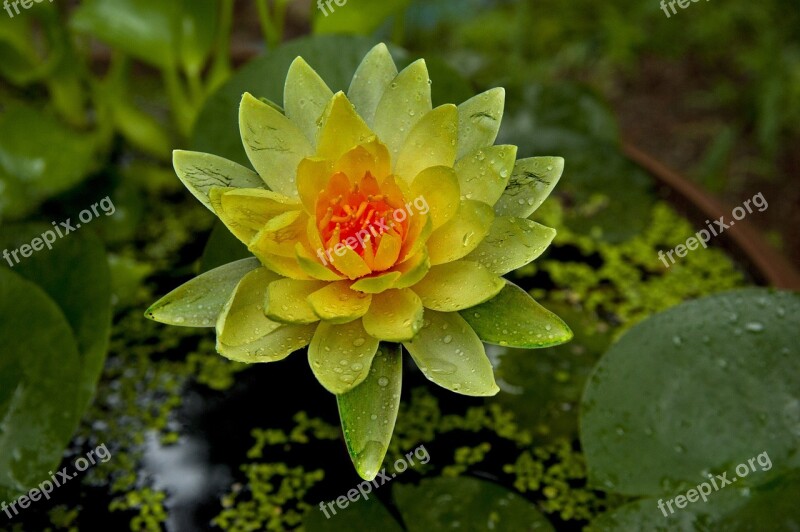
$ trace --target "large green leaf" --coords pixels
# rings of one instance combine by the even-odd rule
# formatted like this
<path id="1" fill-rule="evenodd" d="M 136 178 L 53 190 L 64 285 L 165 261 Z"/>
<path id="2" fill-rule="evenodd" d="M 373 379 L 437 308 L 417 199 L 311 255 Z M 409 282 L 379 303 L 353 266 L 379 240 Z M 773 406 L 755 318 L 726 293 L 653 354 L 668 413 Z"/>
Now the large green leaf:
<path id="1" fill-rule="evenodd" d="M 800 496 L 800 472 L 793 472 L 761 487 L 740 489 L 728 485 L 725 490 L 712 491 L 705 502 L 700 499 L 679 508 L 672 502 L 672 512 L 667 504 L 668 498 L 660 498 L 661 508 L 658 498 L 647 498 L 623 505 L 598 517 L 587 527 L 587 532 L 631 530 L 683 531 L 710 530 L 723 530 L 727 532 L 749 532 L 761 530 L 766 526 L 771 530 L 797 530 L 800 526 L 800 507 L 796 504 Z"/>
<path id="2" fill-rule="evenodd" d="M 457 529 L 467 532 L 483 532 L 487 530 L 512 531 L 552 531 L 553 527 L 534 505 L 517 494 L 491 482 L 468 477 L 446 478 L 423 479 L 419 486 L 401 484 L 394 487 L 393 494 L 409 532 Z"/>
<path id="3" fill-rule="evenodd" d="M 318 507 L 312 507 L 305 516 L 303 524 L 307 532 L 339 532 L 343 530 L 369 530 L 385 532 L 399 532 L 403 530 L 384 505 L 366 490 L 372 490 L 370 483 L 365 481 L 359 485 L 366 494 L 366 499 L 362 500 L 361 491 L 356 491 L 357 495 L 349 491 L 353 498 L 343 503 L 344 510 L 333 501 L 322 501 Z"/>
<path id="4" fill-rule="evenodd" d="M 335 33 L 370 35 L 377 29 L 390 17 L 394 15 L 401 16 L 403 11 L 409 6 L 411 0 L 382 0 L 378 2 L 373 0 L 346 0 L 345 4 L 340 6 L 335 2 L 322 2 L 323 7 L 313 6 L 315 14 L 313 21 L 314 33 L 318 34 Z"/>
<path id="5" fill-rule="evenodd" d="M 81 378 L 81 363 L 76 342 L 69 324 L 60 309 L 40 288 L 6 268 L 0 268 L 0 342 L 3 346 L 0 358 L 0 467 L 0 500 L 10 501 L 50 476 L 47 472 L 56 468 L 80 418 L 78 406 Z"/>
<path id="6" fill-rule="evenodd" d="M 50 250 L 45 247 L 28 258 L 17 255 L 22 261 L 13 267 L 16 273 L 39 285 L 60 308 L 72 329 L 80 355 L 79 398 L 79 416 L 91 401 L 106 358 L 111 325 L 111 287 L 110 272 L 104 246 L 91 230 L 79 230 L 55 241 Z M 14 250 L 49 231 L 52 237 L 56 236 L 52 226 L 41 224 L 27 224 L 4 227 L 0 234 L 0 248 Z M 9 266 L 5 260 L 1 266 Z M 103 220 L 95 220 L 99 225 Z"/>
<path id="7" fill-rule="evenodd" d="M 636 325 L 607 352 L 590 378 L 581 404 L 581 442 L 586 455 L 590 483 L 605 490 L 630 495 L 671 496 L 706 479 L 708 472 L 731 471 L 732 467 L 766 451 L 774 466 L 771 470 L 752 474 L 741 480 L 736 487 L 760 485 L 798 464 L 797 441 L 800 436 L 800 354 L 796 333 L 800 328 L 800 297 L 790 293 L 772 292 L 765 289 L 748 289 L 716 295 L 682 304 Z"/>
<path id="8" fill-rule="evenodd" d="M 18 218 L 35 210 L 42 201 L 66 190 L 81 182 L 89 173 L 93 166 L 93 155 L 95 147 L 94 137 L 74 132 L 53 118 L 31 107 L 11 102 L 0 115 L 0 165 L 0 218 Z"/>
<path id="9" fill-rule="evenodd" d="M 337 397 L 342 426 L 349 453 L 359 474 L 368 481 L 374 479 L 382 463 L 392 437 L 400 402 L 400 394 L 402 382 L 402 349 L 400 344 L 382 343 L 373 360 L 369 375 L 362 383 L 350 391 Z"/>

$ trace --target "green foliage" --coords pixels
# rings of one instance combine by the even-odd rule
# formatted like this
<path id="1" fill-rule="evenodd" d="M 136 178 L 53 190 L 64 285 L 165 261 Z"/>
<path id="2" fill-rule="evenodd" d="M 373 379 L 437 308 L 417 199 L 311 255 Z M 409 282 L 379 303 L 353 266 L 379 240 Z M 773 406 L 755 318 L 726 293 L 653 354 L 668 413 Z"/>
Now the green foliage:
<path id="1" fill-rule="evenodd" d="M 795 451 L 798 426 L 797 389 L 800 367 L 795 339 L 800 311 L 800 298 L 793 294 L 749 289 L 721 294 L 682 304 L 640 323 L 627 332 L 600 361 L 589 380 L 581 405 L 581 439 L 587 460 L 591 484 L 609 491 L 634 496 L 671 497 L 707 480 L 708 474 L 727 471 L 765 452 L 770 464 L 758 462 L 761 470 L 742 475 L 732 492 L 748 489 L 751 495 L 730 503 L 735 507 L 745 503 L 755 512 L 755 495 L 771 482 L 782 479 L 798 464 Z M 715 496 L 703 506 L 718 519 L 730 512 L 727 500 Z M 653 510 L 653 520 L 663 518 Z"/>
<path id="2" fill-rule="evenodd" d="M 4 341 L 3 356 L 0 362 L 0 420 L 4 429 L 0 437 L 0 500 L 13 500 L 39 483 L 61 460 L 62 453 L 77 426 L 81 412 L 78 407 L 81 379 L 81 363 L 78 348 L 71 328 L 62 311 L 42 289 L 4 268 L 0 268 L 0 312 L 3 316 L 1 335 Z"/>
<path id="3" fill-rule="evenodd" d="M 513 492 L 487 481 L 466 477 L 436 478 L 423 480 L 419 486 L 399 485 L 394 490 L 395 499 L 409 531 L 439 530 L 456 527 L 472 532 L 497 529 L 502 530 L 538 530 L 547 531 L 554 530 L 551 524 L 532 504 Z"/>

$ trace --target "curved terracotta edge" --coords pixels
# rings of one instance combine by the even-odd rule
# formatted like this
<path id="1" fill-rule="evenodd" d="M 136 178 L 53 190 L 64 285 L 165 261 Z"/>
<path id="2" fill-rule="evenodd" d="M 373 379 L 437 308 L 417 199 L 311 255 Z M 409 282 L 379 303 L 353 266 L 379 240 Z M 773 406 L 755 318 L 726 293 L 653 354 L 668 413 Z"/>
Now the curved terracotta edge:
<path id="1" fill-rule="evenodd" d="M 725 231 L 724 236 L 728 236 L 769 284 L 777 288 L 795 291 L 800 291 L 800 274 L 784 256 L 767 244 L 761 232 L 755 228 L 744 218 Z M 708 194 L 702 189 L 628 141 L 623 141 L 621 146 L 624 154 L 631 160 L 646 170 L 662 183 L 690 202 L 712 221 L 722 216 L 729 220 L 732 210 Z"/>

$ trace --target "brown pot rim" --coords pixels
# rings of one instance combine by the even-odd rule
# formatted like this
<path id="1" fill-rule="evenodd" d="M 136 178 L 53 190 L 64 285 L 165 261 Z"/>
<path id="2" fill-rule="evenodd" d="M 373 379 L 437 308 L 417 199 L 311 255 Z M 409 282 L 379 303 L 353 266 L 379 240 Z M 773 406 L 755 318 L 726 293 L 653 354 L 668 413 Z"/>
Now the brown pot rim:
<path id="1" fill-rule="evenodd" d="M 723 243 L 727 242 L 729 249 L 749 266 L 756 277 L 775 288 L 796 291 L 800 291 L 800 274 L 787 258 L 768 244 L 762 233 L 745 219 L 737 221 L 721 235 Z M 700 187 L 663 163 L 628 140 L 624 140 L 621 146 L 623 153 L 632 161 L 646 170 L 673 193 L 687 201 L 696 211 L 709 220 L 716 220 L 722 217 L 729 221 L 732 209 L 713 197 Z"/>

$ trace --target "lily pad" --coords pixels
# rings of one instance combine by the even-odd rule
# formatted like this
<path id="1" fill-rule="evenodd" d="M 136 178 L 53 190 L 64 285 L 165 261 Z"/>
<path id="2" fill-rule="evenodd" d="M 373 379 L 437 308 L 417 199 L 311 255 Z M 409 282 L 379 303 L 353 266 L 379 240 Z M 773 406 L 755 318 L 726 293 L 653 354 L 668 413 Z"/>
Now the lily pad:
<path id="1" fill-rule="evenodd" d="M 371 530 L 385 532 L 399 532 L 403 530 L 384 505 L 368 493 L 366 500 L 347 501 L 347 506 L 343 509 L 332 501 L 324 501 L 320 504 L 332 503 L 332 508 L 326 505 L 324 513 L 320 507 L 313 507 L 306 515 L 303 523 L 307 532 L 339 532 L 343 530 Z"/>
<path id="2" fill-rule="evenodd" d="M 533 504 L 517 494 L 491 482 L 468 477 L 446 478 L 422 479 L 420 486 L 402 485 L 395 486 L 393 492 L 396 503 L 400 510 L 407 528 L 410 532 L 452 529 L 456 528 L 468 532 L 483 532 L 487 530 L 544 531 L 554 530 L 550 523 Z"/>
<path id="3" fill-rule="evenodd" d="M 787 469 L 798 466 L 797 445 L 800 430 L 800 349 L 796 340 L 800 324 L 800 295 L 753 288 L 720 294 L 679 305 L 632 327 L 602 358 L 590 378 L 581 405 L 580 435 L 587 461 L 590 484 L 608 491 L 629 495 L 672 496 L 707 479 L 709 473 L 731 472 L 736 465 L 766 452 L 775 467 L 739 479 L 736 487 L 751 487 L 768 482 Z"/>
<path id="4" fill-rule="evenodd" d="M 101 241 L 90 230 L 78 230 L 52 243 L 52 250 L 44 246 L 27 258 L 17 255 L 22 261 L 14 266 L 14 272 L 35 283 L 59 306 L 72 329 L 80 355 L 79 367 L 81 371 L 78 383 L 80 387 L 79 414 L 88 406 L 92 398 L 106 358 L 111 326 L 111 282 L 110 271 L 105 251 Z M 0 234 L 0 248 L 12 250 L 31 242 L 54 227 L 43 224 L 26 224 L 4 227 Z"/>
<path id="5" fill-rule="evenodd" d="M 3 345 L 3 354 L 0 358 L 0 477 L 0 500 L 10 501 L 49 477 L 48 471 L 54 470 L 61 460 L 63 452 L 77 426 L 81 411 L 78 407 L 81 381 L 81 363 L 77 345 L 70 326 L 61 310 L 41 288 L 5 268 L 0 268 L 0 337 Z"/>

